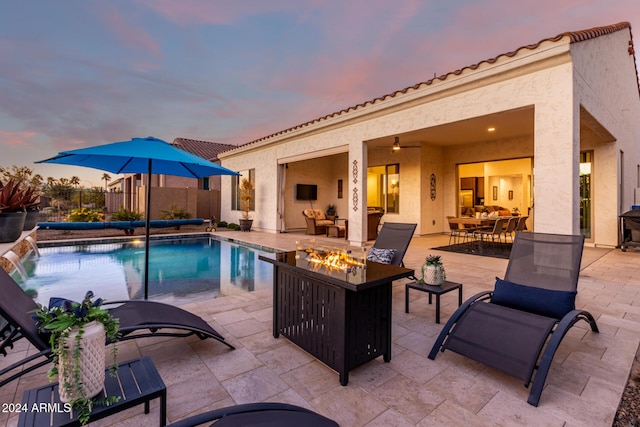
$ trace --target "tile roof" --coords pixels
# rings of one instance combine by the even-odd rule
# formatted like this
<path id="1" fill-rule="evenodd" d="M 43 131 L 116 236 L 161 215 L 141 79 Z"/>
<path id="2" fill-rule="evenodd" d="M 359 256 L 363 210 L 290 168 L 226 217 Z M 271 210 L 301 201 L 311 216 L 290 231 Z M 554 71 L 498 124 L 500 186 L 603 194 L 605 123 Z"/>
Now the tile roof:
<path id="1" fill-rule="evenodd" d="M 394 98 L 411 90 L 416 90 L 423 86 L 429 86 L 436 80 L 442 81 L 453 75 L 459 75 L 466 70 L 475 70 L 483 64 L 492 64 L 504 57 L 513 57 L 522 50 L 536 50 L 543 42 L 557 42 L 561 40 L 565 37 L 569 37 L 571 43 L 581 42 L 625 29 L 631 29 L 631 24 L 628 22 L 621 22 L 617 24 L 578 31 L 564 32 L 554 37 L 543 39 L 536 43 L 520 47 L 513 51 L 500 54 L 493 58 L 481 61 L 477 63 L 437 77 L 435 76 L 431 79 L 379 97 L 340 110 L 315 119 L 246 143 L 238 146 L 241 147 L 267 140 L 274 137 L 332 118 L 337 117 L 343 114 L 363 108 L 385 100 Z M 635 55 L 632 37 L 629 42 L 629 46 L 628 50 L 630 55 Z M 636 76 L 638 74 L 636 65 Z"/>
<path id="2" fill-rule="evenodd" d="M 218 160 L 218 154 L 222 152 L 230 150 L 237 147 L 236 145 L 223 144 L 206 141 L 196 140 L 184 138 L 175 138 L 171 144 L 181 149 L 201 157 L 210 161 L 214 161 Z"/>

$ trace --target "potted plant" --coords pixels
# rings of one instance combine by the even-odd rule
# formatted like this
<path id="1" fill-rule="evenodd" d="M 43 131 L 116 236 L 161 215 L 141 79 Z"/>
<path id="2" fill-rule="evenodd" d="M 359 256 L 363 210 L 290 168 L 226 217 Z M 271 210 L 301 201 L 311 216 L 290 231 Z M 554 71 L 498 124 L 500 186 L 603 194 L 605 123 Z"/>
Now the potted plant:
<path id="1" fill-rule="evenodd" d="M 240 224 L 240 231 L 250 231 L 252 224 L 252 220 L 249 216 L 249 212 L 253 204 L 254 196 L 254 185 L 250 180 L 246 178 L 242 178 L 239 187 L 239 191 L 240 205 L 242 213 L 242 218 L 239 220 Z"/>
<path id="2" fill-rule="evenodd" d="M 327 219 L 333 220 L 333 219 L 337 218 L 337 213 L 335 205 L 331 204 L 327 206 L 326 213 Z"/>
<path id="3" fill-rule="evenodd" d="M 161 211 L 161 218 L 166 220 L 181 219 L 191 219 L 191 214 L 184 209 L 174 204 L 175 205 L 171 205 L 169 210 L 165 210 Z M 181 229 L 180 228 L 180 224 L 173 227 L 177 230 Z"/>
<path id="4" fill-rule="evenodd" d="M 4 183 L 0 180 L 0 243 L 8 243 L 17 240 L 20 236 L 23 230 L 26 217 L 25 200 L 25 193 L 20 187 L 20 183 L 12 179 Z"/>
<path id="5" fill-rule="evenodd" d="M 107 398 L 105 402 L 94 402 L 92 398 L 99 394 L 104 386 L 106 339 L 113 344 L 118 340 L 119 321 L 109 314 L 108 310 L 101 308 L 102 298 L 92 302 L 93 293 L 89 290 L 81 303 L 61 299 L 60 306 L 52 306 L 48 308 L 39 304 L 34 313 L 40 331 L 48 334 L 53 357 L 52 366 L 47 373 L 51 382 L 58 375 L 60 400 L 71 404 L 78 412 L 78 418 L 82 425 L 87 423 L 93 404 L 108 404 L 114 401 L 114 397 Z M 110 349 L 113 360 L 112 373 L 117 369 L 117 348 L 114 344 Z"/>
<path id="6" fill-rule="evenodd" d="M 445 270 L 443 264 L 441 260 L 441 256 L 437 255 L 430 255 L 426 257 L 425 262 L 422 267 L 422 280 L 425 284 L 438 286 L 443 284 L 446 278 Z"/>

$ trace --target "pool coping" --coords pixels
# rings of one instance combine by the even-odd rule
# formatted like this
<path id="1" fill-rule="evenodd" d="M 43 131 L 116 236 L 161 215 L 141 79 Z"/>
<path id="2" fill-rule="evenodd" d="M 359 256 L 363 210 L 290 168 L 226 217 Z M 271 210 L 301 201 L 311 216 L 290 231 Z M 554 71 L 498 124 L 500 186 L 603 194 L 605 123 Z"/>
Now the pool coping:
<path id="1" fill-rule="evenodd" d="M 241 240 L 206 232 L 201 232 L 197 233 L 181 233 L 150 236 L 150 241 L 161 240 L 172 240 L 185 238 L 189 239 L 202 238 L 211 238 L 215 240 L 228 242 L 251 248 L 265 252 L 273 253 L 280 252 L 280 250 L 273 248 Z M 37 242 L 37 246 L 41 248 L 65 246 L 72 246 L 100 244 L 120 243 L 134 241 L 144 241 L 145 237 L 135 236 L 121 236 L 119 237 L 101 237 L 81 239 L 50 240 Z"/>

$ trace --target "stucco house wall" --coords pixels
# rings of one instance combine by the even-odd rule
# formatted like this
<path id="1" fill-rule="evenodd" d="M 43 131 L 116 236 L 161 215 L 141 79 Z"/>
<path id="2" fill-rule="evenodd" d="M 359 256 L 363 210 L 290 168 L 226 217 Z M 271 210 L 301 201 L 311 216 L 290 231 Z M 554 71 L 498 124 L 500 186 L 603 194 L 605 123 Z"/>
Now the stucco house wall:
<path id="1" fill-rule="evenodd" d="M 567 34 L 516 51 L 407 89 L 247 144 L 220 156 L 223 166 L 236 170 L 256 169 L 256 209 L 253 227 L 273 232 L 280 231 L 278 175 L 279 165 L 317 158 L 307 164 L 327 181 L 345 175 L 344 190 L 349 221 L 349 239 L 354 243 L 363 241 L 366 218 L 367 166 L 396 163 L 400 165 L 400 214 L 385 214 L 383 221 L 417 222 L 417 235 L 447 232 L 446 216 L 457 214 L 457 165 L 462 163 L 534 157 L 534 229 L 543 232 L 576 234 L 580 232 L 579 205 L 579 156 L 581 150 L 594 149 L 594 244 L 617 244 L 617 215 L 620 204 L 630 204 L 634 186 L 632 171 L 640 161 L 638 127 L 640 108 L 634 58 L 627 50 L 631 29 L 616 26 L 613 33 L 575 42 L 575 34 Z M 530 127 L 522 135 L 479 143 L 434 145 L 420 140 L 420 147 L 390 154 L 390 146 L 375 145 L 377 140 L 508 111 L 523 111 L 530 116 Z M 623 149 L 626 172 L 623 184 L 627 189 L 620 199 L 605 192 L 620 177 L 618 149 Z M 348 160 L 345 170 L 338 174 L 326 166 L 324 158 L 343 152 Z M 430 199 L 430 175 L 436 177 L 436 198 Z M 231 180 L 222 178 L 222 194 L 230 194 Z M 221 210 L 230 214 L 230 199 L 223 197 Z M 289 217 L 290 195 L 285 194 L 285 217 Z M 607 133 L 615 134 L 615 143 L 609 140 Z"/>

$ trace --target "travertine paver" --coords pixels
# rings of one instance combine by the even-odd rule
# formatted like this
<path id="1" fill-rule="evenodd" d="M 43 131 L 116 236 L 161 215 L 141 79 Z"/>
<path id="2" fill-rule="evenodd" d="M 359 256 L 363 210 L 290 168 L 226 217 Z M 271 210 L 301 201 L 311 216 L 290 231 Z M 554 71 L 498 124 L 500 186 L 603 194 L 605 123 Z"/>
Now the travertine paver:
<path id="1" fill-rule="evenodd" d="M 427 354 L 446 320 L 457 307 L 457 298 L 442 298 L 442 325 L 435 325 L 433 307 L 422 293 L 411 294 L 412 313 L 404 314 L 404 281 L 395 282 L 393 288 L 392 362 L 386 364 L 379 358 L 352 371 L 348 387 L 340 386 L 337 374 L 282 337 L 274 340 L 271 332 L 272 312 L 271 292 L 263 290 L 205 301 L 194 301 L 182 306 L 208 321 L 237 348 L 234 352 L 214 340 L 162 338 L 142 339 L 121 344 L 120 360 L 150 355 L 168 387 L 168 418 L 173 421 L 210 409 L 254 401 L 280 401 L 306 407 L 336 420 L 344 426 L 518 426 L 554 426 L 573 425 L 610 426 L 627 379 L 640 337 L 640 252 L 585 248 L 577 305 L 591 312 L 597 319 L 601 334 L 593 334 L 582 321 L 567 334 L 555 358 L 538 408 L 526 404 L 529 391 L 520 381 L 450 352 L 440 353 L 435 361 L 427 360 Z M 448 279 L 464 284 L 463 300 L 482 290 L 492 289 L 496 276 L 503 277 L 507 261 L 438 251 L 445 263 Z M 293 234 L 223 232 L 219 235 L 291 251 L 302 236 Z M 427 254 L 436 252 L 430 248 L 446 244 L 449 236 L 414 237 L 404 261 L 408 267 L 418 269 Z M 136 426 L 156 424 L 158 405 L 153 403 L 150 415 L 144 415 L 141 408 L 134 408 L 95 424 L 99 426 Z M 0 389 L 0 402 L 19 402 L 23 390 L 47 382 L 44 368 Z M 0 425 L 14 426 L 17 421 L 15 414 L 0 413 Z M 5 366 L 18 355 L 0 359 L 0 366 Z M 20 342 L 13 351 L 24 354 L 26 347 Z"/>

